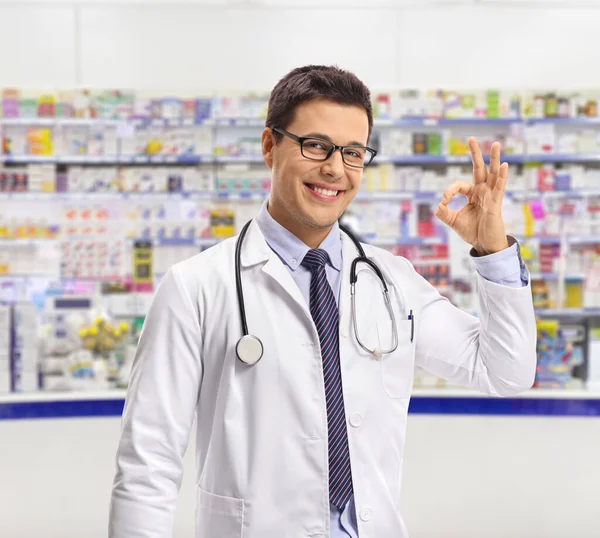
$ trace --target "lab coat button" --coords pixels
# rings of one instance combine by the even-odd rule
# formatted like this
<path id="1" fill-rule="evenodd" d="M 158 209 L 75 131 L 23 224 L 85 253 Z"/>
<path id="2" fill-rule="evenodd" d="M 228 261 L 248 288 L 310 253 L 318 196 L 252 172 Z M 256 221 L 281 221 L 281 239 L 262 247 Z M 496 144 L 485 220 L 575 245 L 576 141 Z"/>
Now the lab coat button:
<path id="1" fill-rule="evenodd" d="M 360 511 L 360 519 L 365 522 L 369 521 L 370 520 L 372 516 L 372 512 L 371 508 L 367 507 L 363 507 Z"/>
<path id="2" fill-rule="evenodd" d="M 351 416 L 350 420 L 350 424 L 354 427 L 358 427 L 362 424 L 363 418 L 361 414 L 359 413 L 355 413 Z"/>

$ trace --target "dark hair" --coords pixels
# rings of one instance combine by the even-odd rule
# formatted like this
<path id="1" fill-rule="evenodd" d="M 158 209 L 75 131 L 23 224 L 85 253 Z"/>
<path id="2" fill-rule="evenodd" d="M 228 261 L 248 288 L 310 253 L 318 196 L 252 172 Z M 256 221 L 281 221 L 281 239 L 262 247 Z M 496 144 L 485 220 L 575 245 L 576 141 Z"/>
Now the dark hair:
<path id="1" fill-rule="evenodd" d="M 284 76 L 273 89 L 269 99 L 266 126 L 270 128 L 278 127 L 284 129 L 292 122 L 298 106 L 314 99 L 322 98 L 341 105 L 356 106 L 364 109 L 368 118 L 368 135 L 370 139 L 373 123 L 373 116 L 370 92 L 366 85 L 352 73 L 334 66 L 310 65 L 294 69 Z M 278 133 L 273 133 L 275 140 L 279 141 L 282 135 Z"/>

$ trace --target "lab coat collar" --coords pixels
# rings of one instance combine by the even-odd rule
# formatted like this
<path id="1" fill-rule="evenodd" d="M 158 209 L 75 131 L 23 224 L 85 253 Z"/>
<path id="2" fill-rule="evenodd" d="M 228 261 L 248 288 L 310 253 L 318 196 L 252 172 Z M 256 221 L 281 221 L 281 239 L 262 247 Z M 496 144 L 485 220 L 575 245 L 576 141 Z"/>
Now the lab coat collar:
<path id="1" fill-rule="evenodd" d="M 241 256 L 241 264 L 243 267 L 247 267 L 265 262 L 269 260 L 273 254 L 273 252 L 268 245 L 260 229 L 256 220 L 252 220 L 245 237 L 242 245 Z"/>
<path id="2" fill-rule="evenodd" d="M 242 245 L 241 257 L 240 258 L 242 268 L 246 268 L 263 263 L 262 271 L 274 279 L 281 286 L 282 290 L 288 294 L 302 307 L 305 312 L 309 312 L 299 288 L 290 273 L 281 260 L 272 250 L 268 245 L 263 235 L 257 222 L 253 219 L 248 229 Z"/>
<path id="3" fill-rule="evenodd" d="M 268 198 L 264 202 L 255 220 L 264 236 L 267 243 L 270 247 L 282 260 L 291 271 L 296 271 L 309 249 L 301 240 L 284 227 L 271 216 L 268 210 Z"/>
<path id="4" fill-rule="evenodd" d="M 312 319 L 307 305 L 298 286 L 294 280 L 291 274 L 279 257 L 274 253 L 268 245 L 264 237 L 256 220 L 253 220 L 248 228 L 247 233 L 243 242 L 241 254 L 241 264 L 242 268 L 246 268 L 263 263 L 262 271 L 271 277 L 280 285 L 282 292 L 287 293 L 303 310 L 308 319 Z"/>

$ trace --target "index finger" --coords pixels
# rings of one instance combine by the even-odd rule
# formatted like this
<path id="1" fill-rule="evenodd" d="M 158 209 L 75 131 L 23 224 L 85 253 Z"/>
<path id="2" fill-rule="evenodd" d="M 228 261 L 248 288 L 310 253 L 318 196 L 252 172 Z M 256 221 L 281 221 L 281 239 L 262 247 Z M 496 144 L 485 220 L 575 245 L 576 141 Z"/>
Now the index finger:
<path id="1" fill-rule="evenodd" d="M 471 193 L 474 185 L 462 180 L 456 180 L 449 186 L 443 191 L 442 199 L 442 203 L 446 205 L 450 202 L 455 195 L 459 193 L 464 195 L 468 197 Z"/>
<path id="2" fill-rule="evenodd" d="M 487 169 L 479 146 L 476 141 L 474 137 L 470 137 L 468 141 L 469 146 L 471 153 L 471 158 L 473 163 L 474 171 L 474 180 L 476 184 L 484 182 L 487 178 Z"/>

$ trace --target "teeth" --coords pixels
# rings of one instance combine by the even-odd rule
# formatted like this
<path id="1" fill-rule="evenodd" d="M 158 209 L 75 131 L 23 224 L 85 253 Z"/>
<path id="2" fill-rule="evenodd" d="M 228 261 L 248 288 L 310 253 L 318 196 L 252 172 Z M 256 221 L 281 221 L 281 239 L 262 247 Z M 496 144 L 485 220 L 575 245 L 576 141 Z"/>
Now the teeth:
<path id="1" fill-rule="evenodd" d="M 337 190 L 332 190 L 324 189 L 314 186 L 313 185 L 313 190 L 323 195 L 328 196 L 336 196 L 338 192 Z"/>

